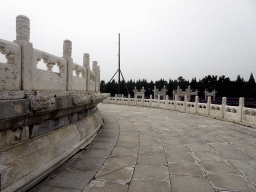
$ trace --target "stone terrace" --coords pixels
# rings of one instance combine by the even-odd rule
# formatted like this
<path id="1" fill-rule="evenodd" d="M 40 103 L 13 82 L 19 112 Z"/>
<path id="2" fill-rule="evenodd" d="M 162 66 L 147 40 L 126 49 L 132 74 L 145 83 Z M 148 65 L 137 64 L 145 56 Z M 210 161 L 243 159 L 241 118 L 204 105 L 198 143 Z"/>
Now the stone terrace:
<path id="1" fill-rule="evenodd" d="M 150 108 L 130 106 L 103 104 L 98 105 L 105 121 L 105 126 L 99 136 L 90 147 L 79 152 L 46 178 L 43 182 L 31 189 L 30 192 L 38 191 L 43 192 L 47 191 L 60 192 L 114 191 L 145 192 L 167 191 L 180 192 L 193 191 L 197 192 L 226 191 L 255 191 L 256 181 L 256 130 L 236 124 L 179 112 Z"/>

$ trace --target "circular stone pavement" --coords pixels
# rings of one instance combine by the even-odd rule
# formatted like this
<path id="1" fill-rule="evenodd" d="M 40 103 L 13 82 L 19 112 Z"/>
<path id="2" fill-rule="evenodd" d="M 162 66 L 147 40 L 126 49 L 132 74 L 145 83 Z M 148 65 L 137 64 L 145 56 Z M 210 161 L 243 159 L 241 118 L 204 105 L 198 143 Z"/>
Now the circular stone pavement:
<path id="1" fill-rule="evenodd" d="M 175 111 L 166 110 L 142 107 L 108 104 L 97 105 L 101 111 L 105 124 L 101 133 L 95 140 L 90 147 L 79 152 L 51 174 L 42 182 L 28 191 L 77 192 L 120 192 L 124 191 L 135 192 L 164 192 L 168 191 L 179 192 L 188 192 L 235 191 L 255 191 L 256 179 L 256 130 L 254 129 L 231 123 Z"/>

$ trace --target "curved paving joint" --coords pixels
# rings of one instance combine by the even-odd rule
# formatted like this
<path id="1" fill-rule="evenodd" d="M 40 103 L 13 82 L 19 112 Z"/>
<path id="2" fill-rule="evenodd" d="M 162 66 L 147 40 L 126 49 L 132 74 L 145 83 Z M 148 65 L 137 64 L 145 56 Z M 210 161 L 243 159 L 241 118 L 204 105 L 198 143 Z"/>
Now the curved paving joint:
<path id="1" fill-rule="evenodd" d="M 135 192 L 144 192 L 168 191 L 179 192 L 194 191 L 198 192 L 225 191 L 255 191 L 256 179 L 256 131 L 252 129 L 235 124 L 173 111 L 167 111 L 159 109 L 102 104 L 98 106 L 102 112 L 105 122 L 105 126 L 100 135 L 89 148 L 78 153 L 61 167 L 50 175 L 40 184 L 30 190 L 39 192 L 50 191 L 57 192 L 61 191 L 78 192 L 124 191 Z"/>

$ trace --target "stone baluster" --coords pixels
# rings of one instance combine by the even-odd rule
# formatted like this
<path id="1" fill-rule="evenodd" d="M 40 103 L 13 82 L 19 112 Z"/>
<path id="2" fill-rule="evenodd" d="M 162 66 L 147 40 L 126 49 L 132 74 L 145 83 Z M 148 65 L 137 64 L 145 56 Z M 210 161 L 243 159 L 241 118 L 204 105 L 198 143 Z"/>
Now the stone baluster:
<path id="1" fill-rule="evenodd" d="M 16 40 L 13 41 L 21 46 L 21 56 L 22 60 L 21 67 L 21 89 L 24 90 L 32 90 L 34 86 L 33 83 L 33 77 L 35 73 L 33 72 L 37 69 L 33 66 L 33 44 L 29 42 L 30 36 L 30 22 L 29 18 L 23 15 L 20 15 L 16 17 Z"/>
<path id="2" fill-rule="evenodd" d="M 158 95 L 157 102 L 157 108 L 159 108 L 160 102 L 160 95 Z"/>
<path id="3" fill-rule="evenodd" d="M 197 95 L 195 98 L 195 105 L 194 106 L 196 110 L 195 109 L 196 114 L 198 112 L 198 108 L 199 98 Z"/>
<path id="4" fill-rule="evenodd" d="M 150 95 L 149 107 L 152 107 L 152 95 Z"/>
<path id="5" fill-rule="evenodd" d="M 239 99 L 238 114 L 239 118 L 238 116 L 238 121 L 241 122 L 242 122 L 242 117 L 243 113 L 241 112 L 243 112 L 244 102 L 244 97 L 240 97 Z"/>
<path id="6" fill-rule="evenodd" d="M 73 58 L 71 57 L 72 53 L 72 42 L 69 40 L 64 40 L 63 47 L 63 59 L 64 57 L 67 61 L 67 91 L 71 91 L 72 90 L 72 86 L 73 70 Z"/>
<path id="7" fill-rule="evenodd" d="M 168 109 L 168 101 L 169 97 L 170 96 L 166 95 L 166 109 Z"/>
<path id="8" fill-rule="evenodd" d="M 117 104 L 117 94 L 115 94 L 115 104 Z"/>
<path id="9" fill-rule="evenodd" d="M 190 98 L 190 96 L 185 95 L 184 98 L 184 111 L 186 111 L 187 106 L 188 98 Z M 190 90 L 190 85 L 189 88 Z"/>
<path id="10" fill-rule="evenodd" d="M 128 105 L 130 105 L 130 94 L 128 94 Z"/>
<path id="11" fill-rule="evenodd" d="M 97 79 L 98 75 L 97 68 L 97 61 L 93 61 L 92 66 L 92 70 L 95 74 L 95 88 L 94 86 L 93 91 L 95 91 L 96 93 L 97 89 L 96 86 L 97 88 Z"/>
<path id="12" fill-rule="evenodd" d="M 136 93 L 134 98 L 135 102 L 135 106 L 137 106 L 137 95 Z"/>
<path id="13" fill-rule="evenodd" d="M 176 110 L 176 107 L 178 99 L 178 95 L 173 96 L 175 97 L 174 100 L 174 110 Z"/>
<path id="14" fill-rule="evenodd" d="M 207 114 L 209 117 L 210 113 L 210 109 L 211 101 L 211 96 L 208 96 L 206 108 L 207 110 Z"/>
<path id="15" fill-rule="evenodd" d="M 227 98 L 226 97 L 222 97 L 222 104 L 221 113 L 221 117 L 224 118 L 225 116 L 225 108 L 227 104 Z"/>
<path id="16" fill-rule="evenodd" d="M 145 104 L 144 103 L 145 101 L 145 97 L 143 93 L 142 98 L 142 108 Z"/>
<path id="17" fill-rule="evenodd" d="M 83 65 L 86 69 L 86 91 L 89 92 L 90 90 L 90 64 L 89 66 L 90 59 L 90 55 L 88 53 L 84 53 L 83 56 Z"/>

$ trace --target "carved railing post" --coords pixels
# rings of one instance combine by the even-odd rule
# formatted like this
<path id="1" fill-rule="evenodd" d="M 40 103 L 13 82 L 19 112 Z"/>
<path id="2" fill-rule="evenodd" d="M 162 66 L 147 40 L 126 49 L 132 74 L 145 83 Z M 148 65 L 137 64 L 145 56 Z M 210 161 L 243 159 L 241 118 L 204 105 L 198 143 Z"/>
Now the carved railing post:
<path id="1" fill-rule="evenodd" d="M 157 108 L 159 108 L 160 102 L 160 95 L 158 95 L 157 104 Z"/>
<path id="2" fill-rule="evenodd" d="M 73 69 L 73 60 L 71 56 L 72 52 L 72 42 L 69 40 L 64 40 L 63 49 L 63 59 L 64 57 L 67 61 L 67 86 L 66 90 L 68 91 L 72 90 L 72 85 Z"/>
<path id="3" fill-rule="evenodd" d="M 152 95 L 150 95 L 150 99 L 149 104 L 150 106 L 148 107 L 152 107 Z"/>
<path id="4" fill-rule="evenodd" d="M 226 97 L 222 97 L 222 103 L 221 116 L 223 119 L 225 116 L 225 108 L 227 104 L 227 98 Z"/>
<path id="5" fill-rule="evenodd" d="M 90 90 L 90 64 L 89 66 L 90 59 L 90 55 L 88 53 L 84 53 L 83 56 L 83 65 L 86 69 L 86 77 L 87 75 L 86 82 L 86 91 L 89 92 Z"/>
<path id="6" fill-rule="evenodd" d="M 195 110 L 197 114 L 198 111 L 198 108 L 199 98 L 197 95 L 195 98 L 195 106 L 193 106 L 197 109 Z"/>
<path id="7" fill-rule="evenodd" d="M 210 115 L 210 108 L 211 100 L 211 96 L 208 96 L 207 104 L 206 107 L 207 111 L 207 115 Z"/>
<path id="8" fill-rule="evenodd" d="M 166 95 L 166 109 L 168 109 L 168 101 L 169 97 L 170 96 Z"/>
<path id="9" fill-rule="evenodd" d="M 239 100 L 238 112 L 239 118 L 238 120 L 241 122 L 242 121 L 242 117 L 243 113 L 242 115 L 244 104 L 244 97 L 240 97 Z"/>
<path id="10" fill-rule="evenodd" d="M 188 99 L 190 96 L 188 97 L 186 94 L 184 97 L 184 107 L 185 107 L 184 111 L 186 111 Z M 190 87 L 189 86 L 189 88 L 190 88 Z"/>
<path id="11" fill-rule="evenodd" d="M 178 99 L 178 96 L 176 94 L 175 96 L 174 100 L 175 98 L 174 105 L 174 110 L 176 110 L 177 103 Z"/>
<path id="12" fill-rule="evenodd" d="M 29 18 L 23 15 L 20 15 L 16 17 L 16 39 L 17 40 L 13 41 L 21 46 L 21 73 L 21 89 L 24 90 L 32 90 L 33 86 L 33 78 L 35 67 L 34 69 L 33 62 L 33 44 L 29 42 L 30 36 L 30 22 Z"/>

